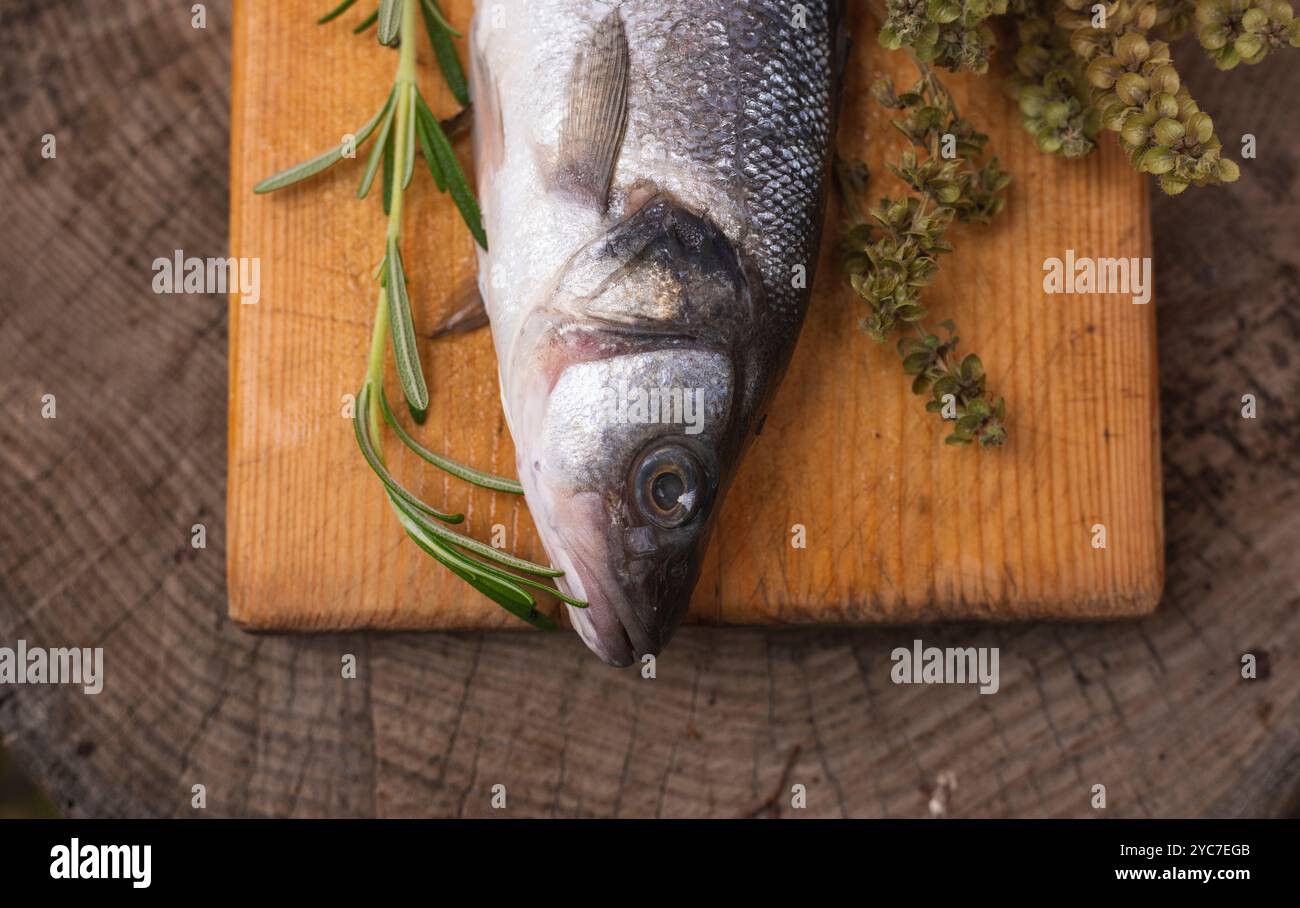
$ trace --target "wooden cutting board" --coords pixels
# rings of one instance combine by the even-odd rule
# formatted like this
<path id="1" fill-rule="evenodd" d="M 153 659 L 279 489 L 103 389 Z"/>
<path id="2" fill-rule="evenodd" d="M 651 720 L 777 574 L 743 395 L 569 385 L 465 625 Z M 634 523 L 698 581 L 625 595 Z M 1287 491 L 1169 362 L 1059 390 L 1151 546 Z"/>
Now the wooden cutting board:
<path id="1" fill-rule="evenodd" d="M 877 346 L 857 326 L 866 311 L 838 273 L 831 252 L 839 215 L 831 209 L 812 306 L 794 360 L 765 426 L 728 495 L 692 606 L 692 621 L 715 624 L 906 622 L 944 619 L 1113 618 L 1147 613 L 1161 597 L 1163 566 L 1154 305 L 1134 305 L 1127 295 L 1045 295 L 1043 261 L 1064 255 L 1149 257 L 1148 188 L 1110 137 L 1082 163 L 1038 153 L 995 73 L 948 80 L 963 111 L 982 125 L 1013 179 L 1006 210 L 990 228 L 957 226 L 928 304 L 936 319 L 955 319 L 964 351 L 981 354 L 992 390 L 1008 398 L 1010 442 L 999 450 L 949 449 L 940 423 L 911 392 L 892 346 Z M 329 0 L 235 4 L 232 99 L 231 254 L 261 259 L 261 302 L 231 305 L 228 512 L 229 614 L 249 629 L 487 628 L 524 626 L 440 568 L 406 539 L 356 446 L 343 401 L 362 381 L 375 294 L 370 275 L 382 254 L 383 217 L 376 199 L 353 197 L 364 155 L 304 185 L 263 198 L 250 193 L 257 180 L 327 148 L 364 122 L 389 92 L 397 55 L 350 33 L 368 3 L 324 28 L 313 24 Z M 486 469 L 514 476 L 514 452 L 499 403 L 495 358 L 487 332 L 422 345 L 432 398 L 430 420 L 416 435 L 428 446 Z M 418 326 L 433 326 L 450 308 L 447 293 L 475 268 L 474 247 L 450 201 L 418 173 L 409 196 L 405 247 Z M 902 187 L 881 165 L 898 154 L 901 141 L 865 88 L 883 72 L 908 85 L 915 78 L 905 57 L 878 48 L 871 20 L 857 12 L 839 145 L 872 166 L 872 199 Z M 486 541 L 501 524 L 513 552 L 545 559 L 523 500 L 471 488 L 425 466 L 394 441 L 387 444 L 395 474 L 432 505 L 466 512 L 466 532 Z M 422 89 L 440 116 L 455 109 L 422 45 Z M 446 0 L 453 25 L 468 26 L 471 0 Z M 1106 548 L 1093 547 L 1097 523 L 1106 527 Z M 794 526 L 803 526 L 807 547 L 792 546 Z"/>

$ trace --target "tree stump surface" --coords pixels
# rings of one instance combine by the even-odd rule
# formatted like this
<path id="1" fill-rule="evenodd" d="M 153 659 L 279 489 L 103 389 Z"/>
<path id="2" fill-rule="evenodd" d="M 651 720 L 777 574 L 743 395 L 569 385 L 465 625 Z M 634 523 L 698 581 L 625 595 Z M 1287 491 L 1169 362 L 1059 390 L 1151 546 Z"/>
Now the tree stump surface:
<path id="1" fill-rule="evenodd" d="M 1222 75 L 1192 42 L 1174 47 L 1181 71 L 1234 153 L 1243 132 L 1256 136 L 1259 152 L 1237 185 L 1154 199 L 1167 577 L 1164 601 L 1150 618 L 1117 624 L 1036 623 L 859 629 L 684 629 L 649 680 L 597 664 L 573 636 L 525 633 L 248 635 L 226 618 L 224 515 L 226 469 L 227 301 L 219 296 L 153 294 L 151 261 L 174 251 L 223 256 L 227 238 L 230 4 L 210 1 L 206 29 L 192 28 L 190 6 L 158 0 L 7 0 L 0 32 L 0 162 L 6 210 L 0 247 L 0 645 L 104 647 L 105 691 L 92 697 L 66 685 L 0 686 L 2 743 L 69 816 L 336 815 L 427 816 L 925 816 L 933 799 L 950 816 L 1295 815 L 1300 812 L 1300 507 L 1300 260 L 1299 123 L 1287 110 L 1300 89 L 1300 67 L 1286 54 Z M 999 646 L 1002 689 L 988 697 L 967 686 L 894 686 L 889 652 L 919 637 L 932 646 Z M 790 809 L 789 786 L 807 785 L 807 809 Z M 1241 679 L 1244 653 L 1258 656 L 1259 679 Z M 190 547 L 192 524 L 207 525 L 208 548 Z M 1256 395 L 1258 419 L 1241 419 L 1241 396 Z M 493 785 L 507 786 L 507 810 L 490 808 Z M 359 677 L 342 679 L 340 658 L 355 654 Z M 1106 785 L 1106 810 L 1089 807 L 1094 784 Z M 44 134 L 57 136 L 57 159 L 40 157 Z M 44 394 L 56 395 L 57 419 L 41 418 Z M 206 811 L 190 806 L 196 784 L 206 786 Z"/>

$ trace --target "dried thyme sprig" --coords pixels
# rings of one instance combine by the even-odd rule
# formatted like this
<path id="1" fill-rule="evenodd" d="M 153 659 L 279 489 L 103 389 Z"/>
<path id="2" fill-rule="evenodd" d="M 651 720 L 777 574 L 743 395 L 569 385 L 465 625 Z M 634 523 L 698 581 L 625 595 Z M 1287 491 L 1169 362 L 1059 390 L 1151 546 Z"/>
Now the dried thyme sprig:
<path id="1" fill-rule="evenodd" d="M 852 225 L 844 241 L 844 265 L 854 289 L 870 309 L 863 326 L 877 343 L 898 335 L 896 347 L 906 373 L 913 376 L 912 392 L 932 395 L 925 408 L 955 422 L 947 444 L 996 446 L 1006 442 L 1004 399 L 989 399 L 982 362 L 974 353 L 957 359 L 958 338 L 951 320 L 938 323 L 944 338 L 924 326 L 928 314 L 920 295 L 932 281 L 941 254 L 952 250 L 942 237 L 952 221 L 987 223 L 1004 207 L 1003 191 L 1011 177 L 1000 169 L 996 156 L 979 167 L 970 162 L 982 155 L 988 138 L 960 116 L 950 94 L 926 64 L 918 62 L 922 75 L 916 86 L 900 95 L 887 78 L 873 85 L 873 94 L 885 107 L 906 112 L 892 123 L 921 154 L 909 148 L 889 170 L 916 193 L 899 199 L 885 198 L 863 218 L 855 200 L 865 175 L 842 161 L 836 168 Z"/>

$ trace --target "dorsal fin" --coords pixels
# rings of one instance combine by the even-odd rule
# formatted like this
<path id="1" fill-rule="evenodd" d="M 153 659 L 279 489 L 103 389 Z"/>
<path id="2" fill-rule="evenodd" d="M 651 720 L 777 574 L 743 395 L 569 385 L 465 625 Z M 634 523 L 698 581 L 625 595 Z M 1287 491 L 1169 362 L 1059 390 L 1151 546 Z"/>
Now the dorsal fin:
<path id="1" fill-rule="evenodd" d="M 616 8 L 602 20 L 586 43 L 580 46 L 573 67 L 565 119 L 561 127 L 555 182 L 556 187 L 585 201 L 603 212 L 607 206 L 610 186 L 621 149 L 627 118 L 627 95 L 629 72 L 628 46 L 624 22 Z"/>

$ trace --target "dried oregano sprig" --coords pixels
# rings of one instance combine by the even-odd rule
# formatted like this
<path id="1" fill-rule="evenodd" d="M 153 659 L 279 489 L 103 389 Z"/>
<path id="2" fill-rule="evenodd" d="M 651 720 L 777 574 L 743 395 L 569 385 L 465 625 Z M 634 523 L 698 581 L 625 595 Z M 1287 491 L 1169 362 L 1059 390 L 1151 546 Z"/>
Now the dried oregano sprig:
<path id="1" fill-rule="evenodd" d="M 944 338 L 924 327 L 928 312 L 919 298 L 936 273 L 938 255 L 952 250 L 942 237 L 952 220 L 988 223 L 1004 206 L 1002 191 L 1010 180 L 994 158 L 978 168 L 967 162 L 981 155 L 988 139 L 959 115 L 951 97 L 927 65 L 919 63 L 923 77 L 911 90 L 898 94 L 889 80 L 883 78 L 873 86 L 873 94 L 883 105 L 906 113 L 892 123 L 921 154 L 909 149 L 889 169 L 916 193 L 900 199 L 885 198 L 863 218 L 855 200 L 865 173 L 842 163 L 837 169 L 852 224 L 844 240 L 844 265 L 854 289 L 870 308 L 863 327 L 879 343 L 899 335 L 896 348 L 906 373 L 913 376 L 913 393 L 932 395 L 925 408 L 955 422 L 946 443 L 966 446 L 977 439 L 985 446 L 998 446 L 1006 440 L 1004 399 L 989 399 L 980 357 L 970 354 L 957 360 L 958 338 L 951 320 L 938 323 Z"/>
<path id="2" fill-rule="evenodd" d="M 885 15 L 879 37 L 880 43 L 888 49 L 909 48 L 917 59 L 954 71 L 967 70 L 982 73 L 987 70 L 990 57 L 996 45 L 995 36 L 986 21 L 989 17 L 1007 12 L 1008 0 L 885 0 Z"/>
<path id="3" fill-rule="evenodd" d="M 1243 62 L 1252 65 L 1262 61 L 1271 50 L 1287 46 L 1300 48 L 1300 20 L 1295 19 L 1292 7 L 1283 0 L 1201 0 L 1196 3 L 1194 18 L 1198 39 L 1220 69 L 1230 69 Z"/>
<path id="4" fill-rule="evenodd" d="M 954 70 L 985 71 L 996 40 L 985 19 L 1007 12 L 1016 24 L 1016 71 L 1008 85 L 1040 150 L 1073 158 L 1090 153 L 1101 125 L 1118 134 L 1136 169 L 1155 175 L 1164 191 L 1174 195 L 1190 186 L 1234 181 L 1240 173 L 1237 164 L 1224 158 L 1209 115 L 1201 112 L 1181 82 L 1165 41 L 1156 39 L 1154 30 L 1171 39 L 1192 28 L 1219 68 L 1258 63 L 1273 49 L 1300 46 L 1300 24 L 1286 0 L 1036 0 L 867 0 L 882 25 L 880 40 L 887 49 L 907 48 L 918 58 Z"/>
<path id="5" fill-rule="evenodd" d="M 1009 92 L 1021 111 L 1024 126 L 1033 135 L 1040 150 L 1070 158 L 1086 157 L 1096 146 L 1096 137 L 1101 128 L 1100 114 L 1091 101 L 1086 81 L 1083 77 L 1083 62 L 1070 46 L 1067 32 L 1055 25 L 1052 0 L 1018 0 L 1012 9 L 1017 19 L 1017 42 L 1014 62 L 1016 70 L 1007 83 Z"/>
<path id="6" fill-rule="evenodd" d="M 1164 19 L 1168 19 L 1172 8 L 1167 6 L 1163 13 L 1153 0 L 1113 0 L 1101 18 L 1082 0 L 1066 0 L 1057 12 L 1057 22 L 1064 28 L 1073 28 L 1070 45 L 1087 64 L 1086 77 L 1092 88 L 1092 100 L 1105 127 L 1116 132 L 1136 169 L 1157 176 L 1164 192 L 1175 195 L 1190 186 L 1235 181 L 1240 173 L 1237 163 L 1222 157 L 1221 144 L 1209 115 L 1201 111 L 1179 78 L 1166 41 L 1149 39 L 1147 34 Z"/>

